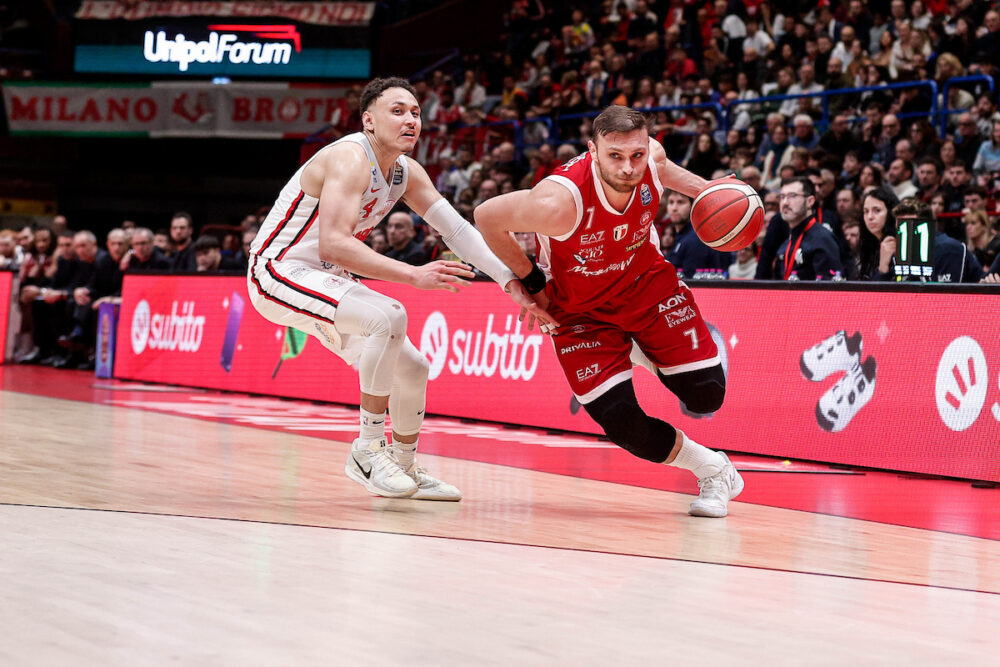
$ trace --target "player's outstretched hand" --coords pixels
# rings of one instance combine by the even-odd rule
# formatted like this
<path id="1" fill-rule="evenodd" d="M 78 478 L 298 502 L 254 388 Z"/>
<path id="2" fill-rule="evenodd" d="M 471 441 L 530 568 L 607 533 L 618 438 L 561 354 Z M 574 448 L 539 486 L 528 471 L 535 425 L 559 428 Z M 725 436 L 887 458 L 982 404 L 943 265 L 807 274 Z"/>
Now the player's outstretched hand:
<path id="1" fill-rule="evenodd" d="M 543 290 L 532 297 L 518 280 L 512 280 L 505 288 L 514 302 L 522 308 L 518 319 L 523 322 L 527 317 L 526 330 L 531 331 L 536 320 L 542 333 L 551 335 L 559 325 L 545 309 L 548 305 L 548 298 Z"/>
<path id="2" fill-rule="evenodd" d="M 415 267 L 415 277 L 412 284 L 417 288 L 430 290 L 441 289 L 453 292 L 458 292 L 458 286 L 465 286 L 470 284 L 465 278 L 474 279 L 475 275 L 468 265 L 458 262 L 443 260 L 437 260 L 422 266 Z"/>

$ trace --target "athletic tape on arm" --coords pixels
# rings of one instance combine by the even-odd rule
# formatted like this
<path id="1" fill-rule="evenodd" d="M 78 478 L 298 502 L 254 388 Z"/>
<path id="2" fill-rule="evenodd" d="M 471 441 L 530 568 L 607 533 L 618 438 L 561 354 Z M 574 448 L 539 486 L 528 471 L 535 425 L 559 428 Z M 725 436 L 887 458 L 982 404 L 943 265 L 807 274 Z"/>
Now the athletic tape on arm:
<path id="1" fill-rule="evenodd" d="M 438 231 L 449 248 L 465 261 L 473 265 L 488 275 L 503 288 L 512 280 L 516 279 L 516 275 L 498 259 L 488 247 L 479 231 L 463 218 L 451 204 L 442 198 L 433 204 L 425 213 L 423 217 L 432 227 Z"/>

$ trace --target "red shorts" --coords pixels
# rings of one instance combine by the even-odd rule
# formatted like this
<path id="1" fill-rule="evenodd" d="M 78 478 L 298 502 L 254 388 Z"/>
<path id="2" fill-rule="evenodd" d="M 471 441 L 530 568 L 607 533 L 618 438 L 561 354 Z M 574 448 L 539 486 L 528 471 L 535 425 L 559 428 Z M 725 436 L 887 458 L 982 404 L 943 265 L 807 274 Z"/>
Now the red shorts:
<path id="1" fill-rule="evenodd" d="M 616 299 L 585 313 L 566 312 L 554 301 L 547 310 L 561 325 L 553 339 L 556 354 L 573 392 L 581 404 L 588 404 L 614 386 L 631 378 L 633 365 L 630 359 L 633 341 L 663 373 L 669 375 L 710 367 L 720 363 L 718 350 L 687 286 L 676 279 L 676 271 L 668 264 L 654 266 L 635 283 L 625 299 Z"/>

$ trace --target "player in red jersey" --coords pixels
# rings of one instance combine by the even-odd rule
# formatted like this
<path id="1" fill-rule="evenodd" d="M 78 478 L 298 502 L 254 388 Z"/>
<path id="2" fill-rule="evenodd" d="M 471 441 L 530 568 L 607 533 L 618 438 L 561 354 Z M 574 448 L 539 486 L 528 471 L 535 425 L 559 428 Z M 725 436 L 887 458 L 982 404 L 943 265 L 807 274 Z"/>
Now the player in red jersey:
<path id="1" fill-rule="evenodd" d="M 657 239 L 650 231 L 665 186 L 693 198 L 706 186 L 706 181 L 669 161 L 662 146 L 649 138 L 645 116 L 627 107 L 611 106 L 595 119 L 588 152 L 574 158 L 530 190 L 509 193 L 486 201 L 475 210 L 475 222 L 492 250 L 521 280 L 527 290 L 559 325 L 552 342 L 575 397 L 613 442 L 639 457 L 691 470 L 698 478 L 701 491 L 689 510 L 692 515 L 718 517 L 727 515 L 729 501 L 742 491 L 743 481 L 725 454 L 697 444 L 667 422 L 647 416 L 638 404 L 632 382 L 633 363 L 644 365 L 692 411 L 703 415 L 720 409 L 725 393 L 725 378 L 719 354 L 690 291 L 658 250 Z M 521 250 L 509 232 L 536 232 L 539 240 L 539 264 L 534 264 Z"/>

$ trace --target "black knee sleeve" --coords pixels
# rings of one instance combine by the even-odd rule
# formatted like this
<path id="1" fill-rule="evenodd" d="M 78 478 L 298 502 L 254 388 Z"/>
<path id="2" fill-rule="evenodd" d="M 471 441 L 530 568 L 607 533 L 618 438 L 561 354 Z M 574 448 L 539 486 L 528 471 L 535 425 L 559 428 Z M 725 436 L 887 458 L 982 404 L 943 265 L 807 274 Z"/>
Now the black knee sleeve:
<path id="1" fill-rule="evenodd" d="M 648 416 L 643 412 L 636 399 L 632 382 L 628 381 L 617 385 L 598 398 L 583 406 L 591 418 L 600 425 L 612 442 L 640 458 L 657 463 L 665 461 L 674 445 L 677 431 L 670 424 Z"/>
<path id="2" fill-rule="evenodd" d="M 722 406 L 725 395 L 726 385 L 726 378 L 721 364 L 708 368 L 679 374 L 666 376 L 658 373 L 661 382 L 680 399 L 687 410 L 697 414 L 707 414 L 715 412 Z"/>

